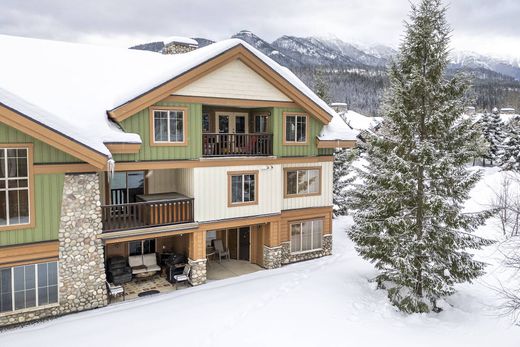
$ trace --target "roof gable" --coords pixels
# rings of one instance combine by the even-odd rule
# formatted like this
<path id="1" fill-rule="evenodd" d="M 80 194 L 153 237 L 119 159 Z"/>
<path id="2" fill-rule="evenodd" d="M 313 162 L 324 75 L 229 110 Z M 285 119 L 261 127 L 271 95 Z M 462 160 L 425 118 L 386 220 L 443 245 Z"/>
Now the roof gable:
<path id="1" fill-rule="evenodd" d="M 227 98 L 271 101 L 292 102 L 292 100 L 271 84 L 255 71 L 242 62 L 240 59 L 235 59 L 223 66 L 207 74 L 175 92 L 174 95 L 189 96 Z"/>

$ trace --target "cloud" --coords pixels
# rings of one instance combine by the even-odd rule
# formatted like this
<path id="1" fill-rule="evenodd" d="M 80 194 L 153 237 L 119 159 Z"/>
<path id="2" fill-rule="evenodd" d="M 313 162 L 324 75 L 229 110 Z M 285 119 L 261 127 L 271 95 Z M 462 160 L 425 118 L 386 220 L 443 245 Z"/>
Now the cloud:
<path id="1" fill-rule="evenodd" d="M 150 0 L 146 1 L 132 0 L 91 0 L 82 2 L 66 0 L 1 0 L 0 33 L 34 37 L 126 46 L 173 35 L 182 35 L 192 37 L 202 37 L 218 40 L 224 39 L 243 29 L 251 30 L 270 42 L 283 34 L 301 36 L 319 36 L 332 34 L 347 41 L 366 43 L 381 43 L 396 46 L 399 42 L 403 26 L 409 10 L 409 0 L 266 0 L 262 1 L 236 0 Z M 493 52 L 520 56 L 520 26 L 516 24 L 516 18 L 520 13 L 520 0 L 453 0 L 449 7 L 449 20 L 454 30 L 454 48 L 479 50 L 485 53 Z"/>

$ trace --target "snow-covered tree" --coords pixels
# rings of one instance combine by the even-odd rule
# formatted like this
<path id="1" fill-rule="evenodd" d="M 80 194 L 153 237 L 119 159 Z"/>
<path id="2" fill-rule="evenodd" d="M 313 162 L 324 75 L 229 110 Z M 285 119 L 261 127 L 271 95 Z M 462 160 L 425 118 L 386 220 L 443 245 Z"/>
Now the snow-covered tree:
<path id="1" fill-rule="evenodd" d="M 499 113 L 489 113 L 485 112 L 479 122 L 480 128 L 481 126 L 483 136 L 487 144 L 487 152 L 484 156 L 484 165 L 486 159 L 490 161 L 491 165 L 497 164 L 500 160 L 501 145 L 505 138 L 504 133 L 504 125 L 500 117 Z"/>
<path id="2" fill-rule="evenodd" d="M 314 73 L 314 90 L 315 94 L 327 103 L 331 102 L 329 94 L 329 89 L 327 85 L 324 80 L 323 72 L 319 69 L 316 69 Z"/>
<path id="3" fill-rule="evenodd" d="M 417 6 L 413 4 L 410 18 L 398 57 L 389 70 L 391 83 L 383 111 L 385 120 L 377 134 L 368 135 L 364 158 L 367 163 L 357 172 L 363 183 L 350 190 L 349 205 L 354 212 L 354 225 L 348 232 L 361 256 L 372 262 L 379 271 L 376 280 L 380 288 L 387 289 L 389 300 L 403 312 L 426 312 L 438 309 L 437 300 L 454 293 L 454 284 L 469 281 L 483 274 L 485 264 L 474 259 L 468 249 L 478 249 L 491 243 L 472 234 L 492 213 L 488 211 L 470 214 L 463 213 L 464 202 L 468 199 L 470 190 L 481 179 L 481 172 L 467 170 L 466 164 L 477 155 L 481 134 L 469 119 L 463 119 L 465 93 L 469 85 L 462 75 L 448 80 L 444 74 L 448 64 L 450 29 L 446 21 L 446 11 L 440 0 L 421 0 Z"/>
<path id="4" fill-rule="evenodd" d="M 347 186 L 354 181 L 354 177 L 352 168 L 352 164 L 357 155 L 357 151 L 353 149 L 337 149 L 334 154 L 333 173 L 333 208 L 335 216 L 346 215 L 348 211 L 347 204 Z"/>
<path id="5" fill-rule="evenodd" d="M 502 168 L 506 170 L 511 170 L 520 171 L 520 122 L 514 121 L 509 125 L 506 136 L 501 146 L 501 158 Z"/>

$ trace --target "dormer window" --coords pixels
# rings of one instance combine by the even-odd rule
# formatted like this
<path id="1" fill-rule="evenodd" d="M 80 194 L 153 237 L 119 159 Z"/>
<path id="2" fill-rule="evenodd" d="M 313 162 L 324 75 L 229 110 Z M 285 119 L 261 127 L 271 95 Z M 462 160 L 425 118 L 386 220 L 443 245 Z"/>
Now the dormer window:
<path id="1" fill-rule="evenodd" d="M 158 108 L 160 107 L 151 109 L 151 133 L 153 141 L 152 145 L 187 145 L 187 140 L 186 132 L 187 128 L 187 108 Z"/>

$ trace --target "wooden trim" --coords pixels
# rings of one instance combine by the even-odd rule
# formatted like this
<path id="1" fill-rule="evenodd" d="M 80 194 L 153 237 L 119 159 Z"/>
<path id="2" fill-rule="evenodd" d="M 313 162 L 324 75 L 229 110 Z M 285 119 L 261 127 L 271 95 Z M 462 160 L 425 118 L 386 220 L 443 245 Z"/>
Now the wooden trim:
<path id="1" fill-rule="evenodd" d="M 324 124 L 329 123 L 332 118 L 330 114 L 295 87 L 262 60 L 240 44 L 235 46 L 179 75 L 160 85 L 109 111 L 109 115 L 114 119 L 119 122 L 131 116 L 141 110 L 152 105 L 157 102 L 166 98 L 176 91 L 235 59 L 239 59 L 286 95 L 297 104 L 302 106 L 305 110 L 314 115 Z"/>
<path id="2" fill-rule="evenodd" d="M 189 112 L 187 107 L 175 106 L 153 106 L 149 108 L 149 120 L 150 142 L 150 146 L 155 147 L 178 147 L 182 146 L 183 147 L 188 146 L 188 126 Z M 183 111 L 183 142 L 155 142 L 155 131 L 154 112 L 157 111 Z"/>
<path id="3" fill-rule="evenodd" d="M 5 231 L 25 229 L 35 228 L 36 224 L 35 194 L 34 178 L 33 159 L 33 153 L 34 147 L 32 143 L 18 144 L 10 144 L 0 144 L 0 148 L 18 148 L 27 149 L 28 157 L 28 179 L 29 219 L 29 223 L 12 225 L 0 226 L 0 232 Z"/>
<path id="4" fill-rule="evenodd" d="M 217 167 L 228 166 L 257 165 L 302 163 L 333 162 L 333 156 L 318 156 L 316 157 L 285 157 L 275 158 L 271 157 L 263 158 L 251 158 L 217 159 L 195 160 L 171 161 L 128 162 L 116 162 L 116 171 L 143 170 L 155 170 L 164 169 L 187 168 Z"/>
<path id="5" fill-rule="evenodd" d="M 44 241 L 46 242 L 41 242 L 29 244 L 0 247 L 0 267 L 7 267 L 30 264 L 33 263 L 40 263 L 58 260 L 59 256 L 59 241 Z"/>
<path id="6" fill-rule="evenodd" d="M 228 180 L 228 207 L 237 207 L 253 205 L 257 205 L 259 200 L 259 194 L 258 190 L 259 184 L 259 170 L 253 170 L 251 171 L 231 171 L 227 172 Z M 255 179 L 255 200 L 250 202 L 246 202 L 232 203 L 232 176 L 242 176 L 244 175 L 254 175 Z"/>
<path id="7" fill-rule="evenodd" d="M 294 112 L 283 112 L 282 119 L 282 132 L 283 130 L 282 139 L 282 144 L 288 146 L 305 146 L 309 144 L 309 131 L 310 125 L 309 118 L 308 114 L 304 113 Z M 305 116 L 306 122 L 306 141 L 304 142 L 292 141 L 287 141 L 286 138 L 286 117 L 289 116 Z M 296 132 L 295 134 L 295 139 L 296 137 Z M 297 124 L 295 124 L 296 126 L 297 128 Z"/>
<path id="8" fill-rule="evenodd" d="M 357 143 L 357 141 L 353 140 L 322 140 L 318 139 L 316 140 L 317 144 L 317 148 L 321 149 L 324 148 L 333 148 L 331 149 L 340 148 L 355 148 Z"/>
<path id="9" fill-rule="evenodd" d="M 197 103 L 206 105 L 231 107 L 248 108 L 279 107 L 294 108 L 299 106 L 296 103 L 288 101 L 272 101 L 268 100 L 246 99 L 227 98 L 215 97 L 205 97 L 181 95 L 171 95 L 163 100 L 169 102 L 192 103 Z"/>
<path id="10" fill-rule="evenodd" d="M 314 196 L 318 196 L 322 194 L 322 166 L 316 166 L 314 167 L 287 167 L 283 168 L 284 182 L 284 199 L 293 198 L 297 198 Z M 317 193 L 295 194 L 288 194 L 287 190 L 288 188 L 287 176 L 289 171 L 304 171 L 315 170 L 319 170 L 319 189 Z"/>
<path id="11" fill-rule="evenodd" d="M 68 173 L 85 173 L 98 172 L 99 170 L 98 168 L 90 164 L 82 163 L 72 163 L 70 164 L 34 164 L 34 174 L 45 174 Z"/>
<path id="12" fill-rule="evenodd" d="M 88 147 L 72 139 L 67 136 L 45 126 L 25 115 L 0 103 L 0 122 L 5 124 L 54 147 L 77 158 L 85 161 L 100 169 L 105 168 L 108 157 L 107 156 Z"/>
<path id="13" fill-rule="evenodd" d="M 137 143 L 105 143 L 106 146 L 112 154 L 118 153 L 119 154 L 135 154 L 139 152 L 141 147 L 141 144 Z"/>

